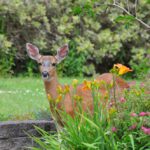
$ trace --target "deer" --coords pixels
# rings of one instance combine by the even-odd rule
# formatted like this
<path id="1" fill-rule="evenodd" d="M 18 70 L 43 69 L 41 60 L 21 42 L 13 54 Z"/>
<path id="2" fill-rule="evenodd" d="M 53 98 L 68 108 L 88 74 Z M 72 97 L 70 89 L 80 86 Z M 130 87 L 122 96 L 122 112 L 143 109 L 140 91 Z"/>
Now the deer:
<path id="1" fill-rule="evenodd" d="M 57 54 L 54 56 L 50 56 L 41 55 L 39 52 L 39 48 L 34 45 L 30 43 L 27 43 L 26 46 L 27 53 L 30 58 L 34 60 L 38 63 L 40 72 L 44 83 L 46 94 L 47 96 L 50 95 L 55 104 L 55 101 L 59 95 L 57 91 L 57 88 L 60 87 L 64 88 L 64 86 L 59 83 L 58 80 L 56 68 L 57 65 L 66 58 L 69 52 L 69 48 L 67 44 L 64 45 L 57 50 Z M 84 85 L 82 84 L 77 85 L 76 90 L 76 94 L 82 97 L 82 107 L 83 111 L 87 111 L 87 107 L 92 113 L 93 109 L 93 102 L 91 94 L 91 92 L 83 90 L 82 90 Z M 67 114 L 68 114 L 72 117 L 74 117 L 75 113 L 74 111 L 76 106 L 76 103 L 72 104 L 72 99 L 71 101 L 72 95 L 71 97 L 71 92 L 73 89 L 73 88 L 70 84 L 69 89 L 69 91 L 65 96 L 63 100 L 58 103 L 57 104 L 57 108 L 58 110 L 62 108 L 64 108 Z M 127 83 L 121 78 L 117 76 L 115 80 L 116 90 L 117 95 L 121 95 L 124 89 L 128 89 L 129 88 L 129 84 Z M 104 81 L 108 84 L 112 83 L 113 77 L 112 73 L 105 73 L 96 77 L 96 80 L 103 81 Z M 57 116 L 53 116 L 57 121 L 58 123 L 62 124 L 60 115 L 58 113 Z M 98 90 L 103 94 L 107 93 L 106 92 L 106 88 L 102 87 Z M 51 112 L 54 112 L 54 105 L 51 105 L 52 102 L 49 101 L 50 107 Z"/>

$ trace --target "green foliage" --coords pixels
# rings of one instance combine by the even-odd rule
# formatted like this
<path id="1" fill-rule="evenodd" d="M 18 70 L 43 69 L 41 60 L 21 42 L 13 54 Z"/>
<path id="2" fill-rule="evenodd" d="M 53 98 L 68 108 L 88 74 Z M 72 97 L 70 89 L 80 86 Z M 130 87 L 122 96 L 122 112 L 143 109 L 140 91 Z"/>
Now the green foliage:
<path id="1" fill-rule="evenodd" d="M 7 38 L 4 34 L 0 34 L 0 44 L 1 42 L 0 47 L 0 55 L 1 53 L 0 58 L 0 75 L 8 75 L 13 74 L 12 67 L 14 66 L 14 62 L 15 54 L 16 50 L 13 48 L 11 49 L 12 42 L 11 44 L 10 40 L 9 42 Z"/>
<path id="2" fill-rule="evenodd" d="M 39 144 L 40 148 L 32 148 L 38 150 L 43 149 L 47 150 L 52 149 L 60 149 L 65 150 L 66 148 L 69 150 L 82 150 L 87 149 L 92 150 L 96 149 L 101 150 L 113 150 L 130 149 L 135 150 L 140 149 L 142 150 L 149 149 L 150 145 L 150 138 L 148 134 L 144 133 L 141 127 L 145 126 L 150 129 L 150 114 L 145 115 L 140 117 L 140 112 L 148 112 L 150 108 L 145 106 L 146 102 L 148 102 L 150 97 L 149 94 L 144 93 L 148 88 L 137 86 L 133 86 L 129 91 L 125 91 L 124 96 L 117 100 L 117 108 L 114 103 L 113 105 L 111 100 L 109 99 L 105 101 L 105 106 L 103 105 L 101 100 L 99 91 L 96 85 L 94 87 L 94 81 L 91 87 L 93 99 L 93 111 L 92 116 L 88 109 L 85 113 L 81 108 L 82 106 L 82 101 L 76 101 L 78 107 L 75 112 L 75 117 L 73 118 L 68 115 L 64 112 L 60 110 L 57 110 L 61 115 L 64 122 L 64 126 L 60 131 L 58 127 L 57 133 L 52 133 L 50 134 L 38 128 L 36 128 L 38 132 L 42 135 L 42 138 L 36 137 L 32 138 Z M 135 112 L 135 116 L 130 115 Z M 108 85 L 108 92 L 110 89 Z M 57 128 L 57 122 L 56 125 Z"/>
<path id="3" fill-rule="evenodd" d="M 129 93 L 126 93 L 126 99 L 128 99 L 128 101 L 124 107 L 124 108 L 128 106 L 128 110 L 132 112 L 143 112 L 147 110 L 147 112 L 150 108 L 150 100 L 149 102 L 150 97 L 149 94 L 145 94 L 147 93 L 149 89 L 147 87 L 146 89 L 146 84 L 147 86 L 150 82 L 150 80 L 147 80 L 144 84 L 143 82 L 143 86 L 139 85 L 141 86 L 135 86 L 131 87 L 130 91 L 128 92 L 129 91 L 125 91 Z"/>
<path id="4" fill-rule="evenodd" d="M 76 43 L 72 41 L 70 43 L 69 49 L 70 48 L 69 54 L 66 60 L 62 63 L 57 66 L 58 71 L 60 75 L 65 76 L 81 76 L 83 75 L 83 71 L 82 67 L 84 66 L 86 59 L 84 53 L 85 52 L 81 52 L 79 53 L 76 48 Z"/>
<path id="5" fill-rule="evenodd" d="M 146 51 L 141 48 L 137 49 L 135 48 L 132 50 L 133 54 L 132 59 L 130 61 L 130 66 L 131 64 L 133 71 L 134 69 L 135 75 L 135 76 L 139 78 L 140 79 L 144 79 L 149 72 L 150 74 L 150 67 L 149 69 L 150 64 L 149 61 L 150 49 L 149 49 Z"/>
<path id="6" fill-rule="evenodd" d="M 146 0 L 146 3 L 149 4 L 150 4 L 150 0 Z"/>
<path id="7" fill-rule="evenodd" d="M 33 61 L 28 59 L 25 48 L 25 42 L 31 42 L 38 46 L 42 54 L 56 54 L 56 49 L 65 43 L 73 42 L 77 43 L 75 47 L 70 46 L 70 52 L 69 56 L 73 58 L 67 58 L 68 60 L 64 61 L 64 65 L 60 65 L 59 69 L 60 74 L 69 76 L 80 75 L 91 75 L 95 73 L 102 73 L 105 69 L 105 71 L 109 70 L 113 63 L 121 62 L 121 63 L 130 65 L 133 57 L 138 54 L 138 51 L 134 51 L 134 49 L 143 49 L 144 52 L 148 49 L 150 36 L 147 31 L 142 28 L 139 23 L 135 22 L 134 18 L 128 15 L 124 15 L 121 11 L 107 7 L 107 2 L 113 2 L 111 1 L 102 1 L 103 5 L 96 5 L 100 1 L 94 0 L 80 1 L 82 0 L 70 1 L 63 0 L 61 1 L 52 0 L 42 1 L 29 1 L 15 0 L 11 1 L 0 1 L 0 14 L 2 14 L 0 18 L 0 59 L 1 61 L 0 66 L 1 70 L 5 67 L 4 71 L 0 71 L 0 74 L 14 73 L 15 75 L 21 72 L 26 72 L 31 76 L 38 71 L 38 67 L 31 68 L 36 64 Z M 137 16 L 143 20 L 148 22 L 149 6 L 145 1 L 141 1 L 139 4 Z M 5 65 L 6 56 L 9 62 Z M 121 1 L 122 6 L 125 6 L 125 2 Z M 136 63 L 140 64 L 140 60 L 138 58 Z M 130 7 L 134 5 L 131 1 Z M 144 58 L 147 53 L 143 53 Z M 79 67 L 84 69 L 79 71 Z M 138 74 L 136 69 L 134 74 Z M 70 62 L 73 67 L 69 66 Z M 76 56 L 76 61 L 74 61 Z M 72 72 L 70 68 L 72 68 Z"/>
<path id="8" fill-rule="evenodd" d="M 73 7 L 72 11 L 74 15 L 78 15 L 83 16 L 87 15 L 91 17 L 94 17 L 95 15 L 95 11 L 94 13 L 93 6 L 91 5 L 91 1 L 81 1 L 83 2 L 79 1 L 78 1 L 76 6 L 74 7 Z M 92 4 L 93 4 L 94 1 L 92 1 Z"/>
<path id="9" fill-rule="evenodd" d="M 128 15 L 120 16 L 122 15 L 118 16 L 115 20 L 116 22 L 120 22 L 124 24 L 126 28 L 127 28 L 132 25 L 133 25 L 134 20 L 135 22 L 135 17 Z"/>

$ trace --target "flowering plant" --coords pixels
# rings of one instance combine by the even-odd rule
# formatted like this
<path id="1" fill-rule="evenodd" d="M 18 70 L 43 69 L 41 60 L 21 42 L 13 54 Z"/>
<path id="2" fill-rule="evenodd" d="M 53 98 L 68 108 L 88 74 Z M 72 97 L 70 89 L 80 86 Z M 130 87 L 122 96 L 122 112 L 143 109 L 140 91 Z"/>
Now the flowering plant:
<path id="1" fill-rule="evenodd" d="M 93 80 L 89 81 L 85 80 L 82 84 L 82 91 L 89 93 L 91 92 L 93 101 L 93 110 L 92 115 L 88 108 L 86 108 L 87 112 L 82 110 L 82 106 L 83 98 L 76 94 L 76 87 L 79 85 L 78 80 L 73 80 L 72 85 L 74 89 L 72 94 L 73 104 L 75 102 L 79 109 L 76 109 L 74 118 L 71 117 L 64 112 L 60 112 L 63 116 L 64 125 L 63 129 L 52 135 L 48 135 L 44 132 L 42 132 L 43 138 L 45 142 L 41 141 L 41 146 L 45 146 L 43 148 L 51 149 L 55 145 L 55 149 L 92 149 L 90 150 L 99 149 L 107 150 L 111 149 L 113 150 L 128 149 L 132 149 L 134 150 L 139 149 L 144 150 L 150 148 L 150 118 L 149 105 L 146 105 L 150 97 L 147 93 L 147 89 L 145 87 L 136 85 L 129 88 L 131 89 L 124 91 L 122 97 L 117 97 L 117 93 L 114 93 L 115 97 L 110 95 L 115 91 L 115 80 L 116 75 L 122 75 L 133 70 L 120 64 L 116 64 L 111 71 L 114 74 L 113 83 L 107 84 L 103 81 Z M 60 101 L 63 101 L 63 97 L 69 92 L 68 86 L 65 86 L 64 90 L 58 87 L 58 92 L 60 93 L 61 97 Z M 99 90 L 101 87 L 105 88 L 105 93 L 100 93 Z M 39 139 L 37 139 L 39 144 Z"/>

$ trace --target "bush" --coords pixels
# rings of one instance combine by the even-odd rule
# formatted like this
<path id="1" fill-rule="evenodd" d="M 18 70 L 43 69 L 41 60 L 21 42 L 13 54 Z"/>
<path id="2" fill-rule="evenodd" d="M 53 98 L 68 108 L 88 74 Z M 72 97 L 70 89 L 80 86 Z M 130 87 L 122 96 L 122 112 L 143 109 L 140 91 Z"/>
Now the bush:
<path id="1" fill-rule="evenodd" d="M 148 73 L 150 73 L 149 63 L 149 59 L 150 55 L 149 56 L 150 52 L 150 48 L 148 51 L 146 51 L 142 49 L 134 49 L 134 56 L 133 54 L 131 61 L 130 59 L 130 64 L 131 64 L 133 69 L 135 73 L 134 75 L 138 78 L 140 79 L 144 79 Z"/>
<path id="2" fill-rule="evenodd" d="M 64 62 L 59 64 L 57 68 L 58 71 L 60 75 L 65 76 L 83 76 L 83 68 L 82 68 L 84 65 L 86 61 L 85 55 L 84 52 L 78 52 L 76 48 L 77 47 L 75 42 L 71 41 L 69 45 L 70 45 L 69 47 L 70 49 L 68 57 L 64 60 Z"/>
<path id="3" fill-rule="evenodd" d="M 11 74 L 13 74 L 12 68 L 15 64 L 14 65 L 15 54 L 16 50 L 14 49 L 15 48 L 11 49 L 12 43 L 9 41 L 8 41 L 7 37 L 2 34 L 0 34 L 0 75 L 7 75 L 7 76 Z"/>
<path id="4" fill-rule="evenodd" d="M 70 57 L 68 61 L 64 62 L 64 66 L 58 68 L 62 75 L 91 75 L 97 73 L 107 72 L 111 68 L 113 63 L 119 62 L 128 65 L 135 63 L 141 64 L 139 59 L 132 61 L 133 56 L 138 55 L 139 51 L 134 49 L 142 49 L 141 57 L 146 57 L 149 46 L 149 42 L 148 41 L 150 37 L 147 30 L 141 28 L 140 24 L 136 23 L 127 26 L 122 26 L 122 23 L 115 22 L 118 15 L 123 13 L 111 7 L 111 11 L 106 7 L 94 6 L 90 4 L 92 1 L 82 1 L 78 0 L 74 1 L 68 1 L 64 0 L 56 2 L 56 0 L 39 1 L 30 1 L 14 0 L 10 1 L 0 1 L 0 10 L 2 15 L 0 18 L 0 44 L 6 46 L 1 46 L 0 53 L 2 53 L 7 49 L 7 59 L 9 63 L 5 67 L 5 63 L 0 63 L 1 68 L 6 68 L 6 72 L 10 73 L 14 72 L 15 75 L 22 72 L 28 72 L 32 76 L 32 72 L 36 73 L 38 69 L 36 66 L 33 70 L 31 65 L 33 61 L 28 59 L 25 48 L 25 42 L 31 42 L 38 46 L 43 54 L 54 54 L 57 48 L 67 42 L 76 43 L 76 47 L 70 49 Z M 149 5 L 142 1 L 138 10 L 138 16 L 142 18 L 142 20 L 148 20 L 149 9 Z M 70 61 L 74 69 L 72 73 L 69 66 L 69 65 Z M 82 64 L 83 71 L 78 71 Z M 136 68 L 135 75 L 138 74 L 137 70 Z M 5 57 L 3 61 L 5 62 Z"/>

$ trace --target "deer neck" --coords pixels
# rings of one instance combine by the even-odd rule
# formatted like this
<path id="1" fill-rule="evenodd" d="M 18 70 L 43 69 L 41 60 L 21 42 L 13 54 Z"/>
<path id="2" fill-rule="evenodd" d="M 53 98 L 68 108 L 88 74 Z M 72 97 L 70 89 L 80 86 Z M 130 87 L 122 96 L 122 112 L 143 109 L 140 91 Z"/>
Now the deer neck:
<path id="1" fill-rule="evenodd" d="M 57 74 L 55 70 L 53 78 L 49 81 L 44 81 L 45 88 L 47 96 L 49 93 L 52 99 L 56 99 L 58 95 L 57 92 L 57 87 L 60 85 L 57 78 Z"/>

